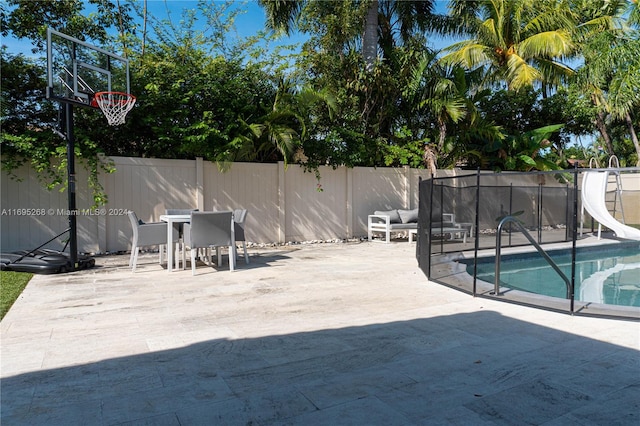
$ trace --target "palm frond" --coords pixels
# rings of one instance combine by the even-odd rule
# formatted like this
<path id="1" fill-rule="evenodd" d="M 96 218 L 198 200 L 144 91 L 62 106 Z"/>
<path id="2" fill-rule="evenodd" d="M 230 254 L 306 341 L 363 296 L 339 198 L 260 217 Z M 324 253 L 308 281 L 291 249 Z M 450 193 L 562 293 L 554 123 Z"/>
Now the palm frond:
<path id="1" fill-rule="evenodd" d="M 485 45 L 475 42 L 470 42 L 458 45 L 461 48 L 452 51 L 441 58 L 442 63 L 449 65 L 457 64 L 472 69 L 486 64 L 492 61 L 490 55 L 494 53 Z M 455 44 L 450 47 L 455 49 Z"/>
<path id="2" fill-rule="evenodd" d="M 518 53 L 524 58 L 539 58 L 537 57 L 552 58 L 563 57 L 569 55 L 575 48 L 568 31 L 560 30 L 550 31 L 535 34 L 527 38 L 520 43 L 518 47 Z"/>
<path id="3" fill-rule="evenodd" d="M 516 54 L 509 55 L 507 66 L 507 76 L 509 87 L 514 90 L 516 90 L 532 85 L 536 81 L 540 80 L 542 76 L 538 70 L 529 64 L 520 56 Z"/>
<path id="4" fill-rule="evenodd" d="M 618 75 L 612 80 L 609 90 L 609 103 L 611 106 L 611 111 L 616 118 L 622 118 L 635 109 L 636 111 L 640 109 L 640 64 L 636 63 L 634 67 L 631 67 Z"/>
<path id="5" fill-rule="evenodd" d="M 636 1 L 632 2 L 628 5 L 628 24 L 633 27 L 640 27 L 640 2 Z"/>
<path id="6" fill-rule="evenodd" d="M 253 123 L 248 126 L 248 129 L 253 137 L 256 138 L 260 138 L 263 134 L 266 128 L 266 124 L 257 123 Z"/>
<path id="7" fill-rule="evenodd" d="M 480 25 L 479 30 L 479 38 L 485 42 L 494 45 L 504 45 L 504 41 L 500 35 L 500 33 L 496 27 L 496 21 L 493 19 L 487 19 Z"/>
<path id="8" fill-rule="evenodd" d="M 294 130 L 286 126 L 273 124 L 269 126 L 268 139 L 270 145 L 275 148 L 281 153 L 286 164 L 288 164 L 289 159 L 291 159 L 297 148 L 297 143 L 298 139 L 297 134 Z"/>
<path id="9" fill-rule="evenodd" d="M 284 32 L 289 35 L 296 27 L 298 19 L 306 3 L 302 1 L 278 0 L 258 0 L 258 3 L 265 8 L 267 19 L 266 24 L 271 30 Z"/>
<path id="10" fill-rule="evenodd" d="M 535 65 L 542 75 L 545 82 L 552 86 L 559 86 L 575 76 L 576 72 L 570 67 L 560 62 L 550 59 L 537 59 L 534 61 Z"/>

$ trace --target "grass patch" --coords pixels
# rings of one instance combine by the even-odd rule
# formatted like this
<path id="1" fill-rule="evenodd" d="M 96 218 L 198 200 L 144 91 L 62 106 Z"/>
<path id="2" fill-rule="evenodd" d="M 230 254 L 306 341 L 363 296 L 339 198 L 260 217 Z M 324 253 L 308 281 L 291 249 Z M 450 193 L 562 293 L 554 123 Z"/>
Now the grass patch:
<path id="1" fill-rule="evenodd" d="M 20 295 L 34 274 L 21 272 L 5 271 L 0 271 L 0 319 L 4 318 L 4 317 L 10 308 Z"/>

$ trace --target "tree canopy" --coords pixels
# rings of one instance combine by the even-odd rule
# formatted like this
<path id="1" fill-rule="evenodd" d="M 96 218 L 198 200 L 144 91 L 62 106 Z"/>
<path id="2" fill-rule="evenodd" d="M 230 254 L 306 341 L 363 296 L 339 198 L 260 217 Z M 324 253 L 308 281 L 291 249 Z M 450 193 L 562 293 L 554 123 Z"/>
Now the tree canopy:
<path id="1" fill-rule="evenodd" d="M 139 99 L 124 125 L 113 130 L 95 110 L 76 109 L 76 154 L 85 159 L 96 175 L 100 167 L 99 154 L 172 158 L 202 157 L 229 168 L 234 161 L 274 162 L 283 161 L 316 170 L 319 165 L 346 166 L 478 167 L 499 170 L 566 168 L 570 156 L 592 156 L 598 145 L 627 165 L 636 165 L 640 156 L 636 132 L 640 119 L 640 15 L 637 2 L 626 0 L 450 0 L 446 11 L 435 7 L 436 2 L 377 0 L 327 2 L 260 0 L 268 21 L 265 29 L 245 38 L 230 37 L 241 9 L 236 3 L 201 1 L 172 22 L 149 14 L 145 0 L 63 0 L 56 2 L 10 0 L 2 4 L 1 34 L 33 42 L 35 52 L 2 51 L 2 126 L 0 133 L 4 170 L 29 161 L 52 184 L 60 181 L 65 148 L 58 133 L 59 105 L 45 100 L 44 37 L 46 26 L 127 56 L 130 62 L 132 91 Z M 264 47 L 295 29 L 307 35 L 306 41 L 292 51 Z M 456 40 L 438 51 L 435 38 Z"/>

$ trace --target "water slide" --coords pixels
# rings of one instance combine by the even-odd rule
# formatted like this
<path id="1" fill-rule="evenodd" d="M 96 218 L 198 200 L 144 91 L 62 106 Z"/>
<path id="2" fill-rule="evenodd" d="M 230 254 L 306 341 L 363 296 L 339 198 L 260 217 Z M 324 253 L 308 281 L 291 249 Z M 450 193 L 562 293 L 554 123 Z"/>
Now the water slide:
<path id="1" fill-rule="evenodd" d="M 640 230 L 626 225 L 615 219 L 609 212 L 606 205 L 605 198 L 609 177 L 609 171 L 597 170 L 599 171 L 588 171 L 584 173 L 582 184 L 582 202 L 583 208 L 587 210 L 591 217 L 601 224 L 612 230 L 618 238 L 640 240 Z"/>

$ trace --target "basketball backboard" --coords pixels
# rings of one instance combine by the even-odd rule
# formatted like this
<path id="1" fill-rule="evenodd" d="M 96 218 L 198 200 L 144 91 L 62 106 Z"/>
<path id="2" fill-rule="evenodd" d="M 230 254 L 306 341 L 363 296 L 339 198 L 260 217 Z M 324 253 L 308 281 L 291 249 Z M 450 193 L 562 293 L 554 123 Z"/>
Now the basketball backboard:
<path id="1" fill-rule="evenodd" d="M 117 92 L 130 93 L 129 80 L 129 65 L 127 59 L 75 38 L 48 28 L 47 33 L 47 98 L 50 99 L 82 106 L 98 108 L 94 100 L 94 94 L 100 92 Z"/>

